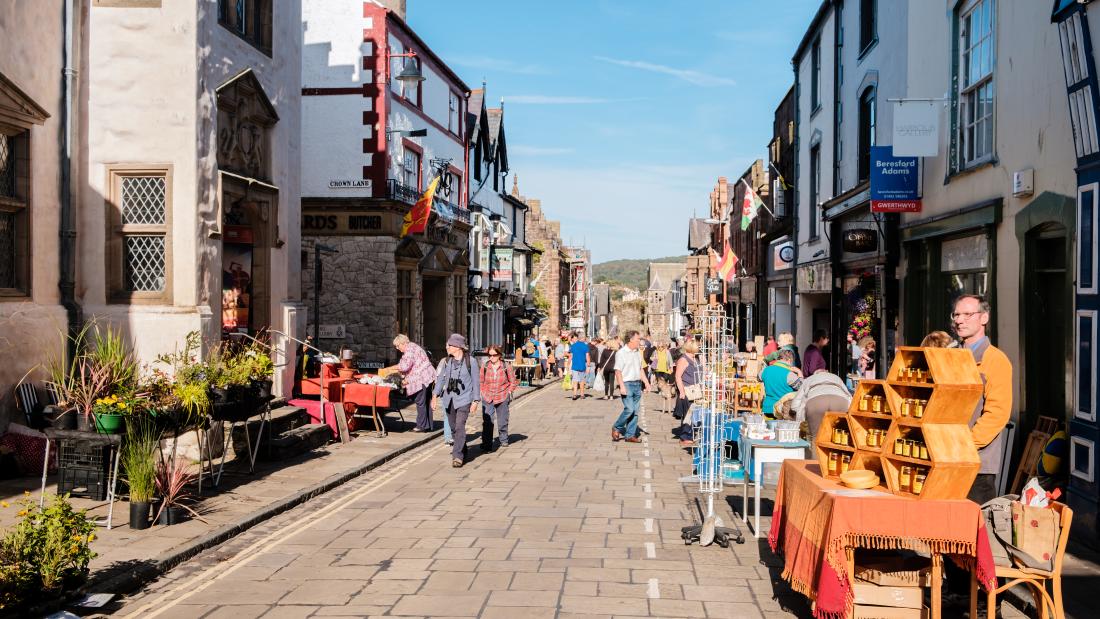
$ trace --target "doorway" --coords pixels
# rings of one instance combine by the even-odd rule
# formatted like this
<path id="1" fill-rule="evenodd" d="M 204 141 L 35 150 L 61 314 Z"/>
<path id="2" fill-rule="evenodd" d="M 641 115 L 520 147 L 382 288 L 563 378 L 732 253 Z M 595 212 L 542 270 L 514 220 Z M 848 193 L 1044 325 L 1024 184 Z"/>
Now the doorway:
<path id="1" fill-rule="evenodd" d="M 443 359 L 446 355 L 447 322 L 446 318 L 447 302 L 447 278 L 424 276 L 422 287 L 423 331 L 425 347 L 431 351 L 434 359 Z"/>
<path id="2" fill-rule="evenodd" d="M 1021 436 L 1025 436 L 1035 427 L 1038 416 L 1048 416 L 1064 421 L 1066 414 L 1067 335 L 1072 314 L 1072 308 L 1067 268 L 1067 229 L 1059 224 L 1049 223 L 1029 231 L 1026 237 L 1024 262 L 1025 284 L 1023 291 L 1024 375 L 1024 408 L 1021 414 Z"/>

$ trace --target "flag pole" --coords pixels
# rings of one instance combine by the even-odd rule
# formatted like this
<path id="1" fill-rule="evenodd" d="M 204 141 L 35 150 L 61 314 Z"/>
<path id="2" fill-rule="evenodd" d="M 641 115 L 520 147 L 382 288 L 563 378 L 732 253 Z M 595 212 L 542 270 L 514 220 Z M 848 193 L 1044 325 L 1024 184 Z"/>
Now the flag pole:
<path id="1" fill-rule="evenodd" d="M 772 162 L 769 162 L 769 167 L 774 170 L 778 178 L 783 186 L 784 190 L 791 188 L 791 187 L 786 181 L 782 174 L 774 165 Z"/>

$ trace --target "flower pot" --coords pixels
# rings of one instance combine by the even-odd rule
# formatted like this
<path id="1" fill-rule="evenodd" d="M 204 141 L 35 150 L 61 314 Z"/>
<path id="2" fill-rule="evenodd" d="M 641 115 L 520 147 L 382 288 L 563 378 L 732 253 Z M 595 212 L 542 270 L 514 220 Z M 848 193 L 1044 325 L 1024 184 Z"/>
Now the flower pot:
<path id="1" fill-rule="evenodd" d="M 168 506 L 161 509 L 157 520 L 157 524 L 164 525 L 176 525 L 186 520 L 187 512 L 182 507 L 172 506 Z"/>
<path id="2" fill-rule="evenodd" d="M 226 387 L 212 387 L 211 390 L 213 397 L 214 402 L 224 402 L 228 401 L 229 397 L 228 388 Z"/>
<path id="3" fill-rule="evenodd" d="M 77 431 L 85 432 L 89 432 L 93 431 L 93 426 L 91 418 L 86 415 L 77 413 L 75 423 Z"/>
<path id="4" fill-rule="evenodd" d="M 52 428 L 59 430 L 76 430 L 79 416 L 75 409 L 61 410 L 55 415 L 51 421 Z"/>
<path id="5" fill-rule="evenodd" d="M 357 372 L 357 368 L 345 368 L 341 367 L 336 369 L 340 379 L 347 380 L 353 379 Z"/>
<path id="6" fill-rule="evenodd" d="M 151 524 L 150 517 L 152 504 L 148 502 L 131 502 L 129 505 L 129 525 L 131 529 L 143 530 L 149 528 Z"/>
<path id="7" fill-rule="evenodd" d="M 94 414 L 95 425 L 96 431 L 102 434 L 116 434 L 120 433 L 123 425 L 124 419 L 123 415 L 114 413 L 108 413 L 106 414 Z"/>
<path id="8" fill-rule="evenodd" d="M 272 394 L 273 380 L 260 380 L 253 382 L 253 386 L 257 390 L 258 396 L 261 400 L 265 400 L 271 397 Z"/>

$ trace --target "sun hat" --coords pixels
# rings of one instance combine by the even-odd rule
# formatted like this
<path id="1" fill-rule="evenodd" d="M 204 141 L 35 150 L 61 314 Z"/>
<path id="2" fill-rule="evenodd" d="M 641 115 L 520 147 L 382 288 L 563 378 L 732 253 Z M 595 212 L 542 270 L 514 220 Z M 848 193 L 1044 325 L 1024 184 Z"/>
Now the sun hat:
<path id="1" fill-rule="evenodd" d="M 459 348 L 467 351 L 467 346 L 465 337 L 460 334 L 454 333 L 449 336 L 446 343 L 446 346 L 451 347 L 451 346 Z"/>

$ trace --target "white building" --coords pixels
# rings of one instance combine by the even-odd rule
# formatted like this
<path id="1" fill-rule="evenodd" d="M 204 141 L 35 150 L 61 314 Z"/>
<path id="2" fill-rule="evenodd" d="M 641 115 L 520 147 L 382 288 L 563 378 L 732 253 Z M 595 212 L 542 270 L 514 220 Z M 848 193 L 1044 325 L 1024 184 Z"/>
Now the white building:
<path id="1" fill-rule="evenodd" d="M 57 334 L 87 318 L 111 322 L 123 331 L 142 363 L 177 348 L 189 331 L 201 331 L 208 346 L 231 332 L 257 333 L 268 328 L 293 334 L 299 333 L 298 153 L 301 43 L 299 2 L 245 3 L 238 13 L 228 2 L 164 2 L 151 6 L 110 1 L 76 1 L 74 15 L 63 16 L 59 3 L 9 3 L 0 22 L 0 65 L 4 74 L 0 132 L 22 157 L 15 160 L 18 184 L 0 210 L 11 212 L 19 242 L 33 241 L 33 254 L 0 252 L 0 273 L 10 264 L 17 275 L 0 303 L 8 345 L 19 351 L 21 369 L 0 371 L 3 392 L 26 370 L 56 350 Z M 65 32 L 72 34 L 71 87 L 60 92 Z M 294 362 L 290 357 L 276 388 L 288 393 Z M 68 245 L 69 264 L 59 264 L 59 238 Z M 73 155 L 67 160 L 58 147 L 60 137 L 68 140 Z M 58 101 L 70 101 L 68 114 Z M 67 301 L 57 292 L 72 291 Z"/>
<path id="2" fill-rule="evenodd" d="M 311 303 L 317 286 L 319 316 L 309 320 L 334 338 L 320 340 L 323 349 L 352 348 L 365 363 L 387 363 L 397 360 L 390 341 L 402 332 L 439 357 L 449 332 L 466 333 L 470 216 L 467 206 L 467 158 L 466 105 L 469 88 L 406 23 L 404 1 L 304 0 L 301 27 L 304 34 L 304 60 L 302 66 L 302 231 L 304 242 L 303 294 Z M 427 231 L 402 237 L 402 219 L 438 175 L 440 179 Z M 316 257 L 320 256 L 323 281 L 314 279 Z M 316 252 L 317 244 L 338 253 Z"/>

